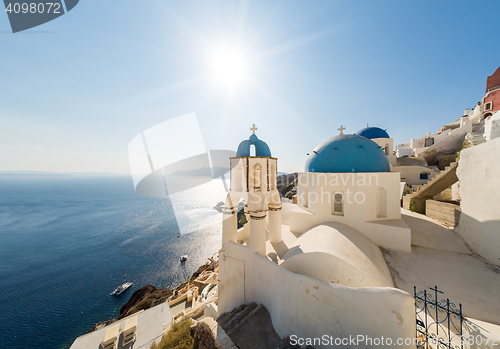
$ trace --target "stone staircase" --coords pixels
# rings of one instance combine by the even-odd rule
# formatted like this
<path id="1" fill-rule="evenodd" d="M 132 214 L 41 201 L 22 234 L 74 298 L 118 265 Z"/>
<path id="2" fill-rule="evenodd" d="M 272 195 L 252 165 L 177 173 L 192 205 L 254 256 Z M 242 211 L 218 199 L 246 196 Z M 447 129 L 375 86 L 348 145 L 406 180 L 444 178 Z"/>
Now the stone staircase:
<path id="1" fill-rule="evenodd" d="M 453 162 L 425 184 L 417 187 L 412 193 L 403 196 L 403 208 L 410 209 L 410 203 L 413 201 L 415 205 L 414 210 L 419 213 L 425 214 L 425 201 L 434 197 L 458 181 L 458 178 L 456 174 L 456 170 L 458 166 L 458 162 Z"/>
<path id="2" fill-rule="evenodd" d="M 275 349 L 279 347 L 280 343 L 280 338 L 274 329 L 270 315 L 266 308 L 262 304 L 258 305 L 254 302 L 247 304 L 243 304 L 231 311 L 220 315 L 217 319 L 218 323 L 236 346 L 240 349 L 253 349 L 258 348 L 267 349 Z"/>
<path id="3" fill-rule="evenodd" d="M 447 169 L 445 167 L 445 170 L 436 170 L 439 172 L 431 172 L 431 173 L 426 183 L 422 184 L 418 184 L 412 185 L 410 189 L 411 191 L 411 193 L 415 193 L 421 189 L 424 186 L 429 183 L 441 174 Z"/>
<path id="4" fill-rule="evenodd" d="M 485 140 L 484 135 L 484 131 L 485 127 L 484 125 L 484 121 L 472 125 L 472 132 L 467 135 L 466 138 L 468 140 L 475 146 L 483 143 L 487 141 Z"/>

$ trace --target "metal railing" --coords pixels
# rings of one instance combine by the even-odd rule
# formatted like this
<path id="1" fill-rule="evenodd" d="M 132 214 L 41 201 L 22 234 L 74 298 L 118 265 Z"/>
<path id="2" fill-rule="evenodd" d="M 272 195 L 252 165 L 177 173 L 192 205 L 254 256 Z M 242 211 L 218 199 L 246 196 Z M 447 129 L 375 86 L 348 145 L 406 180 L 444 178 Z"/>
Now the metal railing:
<path id="1" fill-rule="evenodd" d="M 421 339 L 417 348 L 430 348 L 433 344 L 435 348 L 444 348 L 463 349 L 463 325 L 464 319 L 462 313 L 462 305 L 457 306 L 448 299 L 439 299 L 443 293 L 436 286 L 429 288 L 431 292 L 426 290 L 418 291 L 414 286 L 414 292 L 416 315 L 416 330 L 417 338 Z"/>

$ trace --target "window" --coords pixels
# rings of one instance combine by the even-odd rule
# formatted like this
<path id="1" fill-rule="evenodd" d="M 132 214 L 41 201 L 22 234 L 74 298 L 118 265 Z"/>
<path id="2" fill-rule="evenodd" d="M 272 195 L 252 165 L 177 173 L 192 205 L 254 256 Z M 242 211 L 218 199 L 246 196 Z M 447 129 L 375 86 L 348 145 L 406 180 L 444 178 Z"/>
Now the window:
<path id="1" fill-rule="evenodd" d="M 125 346 L 135 341 L 135 327 L 133 330 L 129 331 L 126 334 L 124 331 L 123 341 L 123 345 Z"/>
<path id="2" fill-rule="evenodd" d="M 231 177 L 233 185 L 233 190 L 236 191 L 243 191 L 244 170 L 243 165 L 240 161 L 233 169 L 231 173 Z"/>
<path id="3" fill-rule="evenodd" d="M 420 173 L 420 179 L 423 180 L 428 180 L 429 178 L 429 173 L 425 172 L 421 172 L 423 173 Z"/>
<path id="4" fill-rule="evenodd" d="M 261 166 L 260 164 L 256 164 L 254 165 L 253 174 L 254 186 L 254 190 L 260 190 L 261 188 Z"/>
<path id="5" fill-rule="evenodd" d="M 270 188 L 271 190 L 275 190 L 276 188 L 276 180 L 277 182 L 276 175 L 276 167 L 273 163 L 271 166 L 270 173 L 270 180 L 269 178 L 270 184 Z"/>
<path id="6" fill-rule="evenodd" d="M 434 143 L 434 138 L 428 138 L 426 139 L 425 140 L 425 147 L 429 147 L 433 145 Z"/>
<path id="7" fill-rule="evenodd" d="M 333 193 L 332 202 L 332 215 L 344 215 L 343 206 L 343 193 L 341 192 L 335 192 Z"/>
<path id="8" fill-rule="evenodd" d="M 493 102 L 491 101 L 486 103 L 485 102 L 484 110 L 487 111 L 492 109 L 493 107 Z"/>
<path id="9" fill-rule="evenodd" d="M 254 144 L 250 145 L 250 156 L 256 156 L 256 148 Z"/>
<path id="10" fill-rule="evenodd" d="M 386 155 L 390 155 L 389 151 L 390 152 L 389 146 L 388 142 L 385 146 L 385 153 Z"/>
<path id="11" fill-rule="evenodd" d="M 377 207 L 377 218 L 380 218 L 387 217 L 387 207 L 386 190 L 383 188 L 379 188 L 377 191 L 376 195 Z"/>
<path id="12" fill-rule="evenodd" d="M 302 198 L 303 202 L 303 206 L 306 208 L 308 208 L 308 186 L 306 185 L 302 187 L 303 189 Z"/>

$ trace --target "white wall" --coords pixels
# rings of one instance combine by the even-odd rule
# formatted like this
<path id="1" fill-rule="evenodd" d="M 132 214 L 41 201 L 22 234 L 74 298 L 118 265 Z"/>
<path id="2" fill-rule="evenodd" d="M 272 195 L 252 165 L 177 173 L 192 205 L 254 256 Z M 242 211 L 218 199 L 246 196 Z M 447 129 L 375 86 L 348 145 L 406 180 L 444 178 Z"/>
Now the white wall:
<path id="1" fill-rule="evenodd" d="M 458 128 L 451 130 L 447 130 L 438 134 L 428 134 L 424 137 L 417 138 L 413 138 L 410 143 L 410 146 L 416 156 L 423 156 L 422 153 L 426 151 L 430 148 L 440 148 L 444 150 L 448 150 L 451 146 L 453 149 L 456 138 L 465 137 L 466 134 L 472 131 L 472 121 L 468 117 L 462 119 L 461 126 Z M 434 145 L 430 147 L 425 147 L 425 139 L 434 137 Z M 435 146 L 438 142 L 442 143 L 438 146 Z"/>
<path id="2" fill-rule="evenodd" d="M 456 229 L 459 235 L 479 254 L 493 264 L 500 265 L 500 150 L 500 137 L 491 141 L 461 151 L 457 174 L 460 181 L 461 214 L 459 224 Z"/>
<path id="3" fill-rule="evenodd" d="M 410 143 L 410 147 L 413 149 L 418 149 L 425 148 L 425 139 L 430 138 L 434 138 L 434 144 L 443 139 L 449 135 L 450 135 L 453 130 L 447 130 L 438 134 L 430 134 L 430 133 L 424 137 L 417 138 L 413 138 Z"/>
<path id="4" fill-rule="evenodd" d="M 397 157 L 410 156 L 412 155 L 413 151 L 410 145 L 410 142 L 407 142 L 403 143 L 398 143 L 396 146 L 396 155 Z"/>
<path id="5" fill-rule="evenodd" d="M 481 116 L 482 116 L 482 110 L 481 106 L 483 105 L 476 105 L 472 110 L 468 109 L 464 112 L 464 115 L 468 116 L 470 120 L 474 122 L 478 122 L 479 121 Z"/>
<path id="6" fill-rule="evenodd" d="M 302 338 L 328 336 L 339 338 L 361 335 L 377 338 L 381 337 L 394 339 L 401 338 L 411 338 L 415 336 L 415 314 L 413 297 L 404 291 L 392 288 L 352 288 L 324 282 L 288 271 L 244 246 L 233 243 L 227 243 L 221 252 L 219 275 L 219 309 L 220 313 L 229 311 L 243 303 L 255 302 L 264 305 L 270 313 L 274 327 L 279 336 L 296 335 Z M 359 345 L 358 348 L 381 348 L 381 346 L 373 346 Z M 333 346 L 314 345 L 315 348 L 330 348 Z M 416 348 L 410 345 L 393 346 L 403 348 Z"/>
<path id="7" fill-rule="evenodd" d="M 443 152 L 449 152 L 456 151 L 460 150 L 460 146 L 463 142 L 466 134 L 472 132 L 472 121 L 467 120 L 462 126 L 456 129 L 450 131 L 446 131 L 440 134 L 435 136 L 435 141 L 433 145 L 422 150 L 416 150 L 414 155 L 423 157 L 427 160 L 433 157 L 437 154 Z M 445 136 L 443 137 L 443 133 Z"/>
<path id="8" fill-rule="evenodd" d="M 118 348 L 122 348 L 123 335 L 122 333 L 125 329 L 125 324 L 127 320 L 137 316 L 136 342 L 135 340 L 133 347 L 136 348 L 142 347 L 149 348 L 153 341 L 159 342 L 163 333 L 163 326 L 170 323 L 173 317 L 167 301 L 161 304 L 119 320 L 98 330 L 90 332 L 77 338 L 69 349 L 75 349 L 102 348 L 100 344 L 104 340 L 107 330 L 115 326 L 119 326 L 120 331 Z"/>
<path id="9" fill-rule="evenodd" d="M 440 170 L 432 169 L 427 167 L 419 166 L 395 166 L 390 169 L 394 172 L 399 172 L 401 177 L 401 181 L 409 184 L 410 185 L 421 185 L 426 183 L 435 175 L 439 174 Z M 420 179 L 420 174 L 424 172 L 428 174 L 428 180 Z"/>
<path id="10" fill-rule="evenodd" d="M 467 339 L 470 335 L 474 338 L 473 343 L 467 342 L 465 348 L 470 349 L 496 349 L 500 344 L 500 326 L 495 324 L 470 318 L 465 318 L 463 326 L 463 334 Z M 458 344 L 458 341 L 453 341 L 454 344 Z"/>
<path id="11" fill-rule="evenodd" d="M 295 233 L 301 234 L 318 225 L 327 222 L 338 222 L 354 228 L 369 238 L 379 246 L 410 252 L 411 248 L 411 232 L 401 219 L 400 196 L 400 174 L 396 172 L 379 172 L 375 173 L 298 173 L 298 187 L 297 206 L 290 214 L 289 222 L 290 230 Z M 332 193 L 341 190 L 344 194 L 344 211 L 343 215 L 332 214 Z M 377 191 L 381 188 L 385 191 L 385 216 L 378 215 Z M 307 196 L 305 189 L 307 185 Z"/>
<path id="12" fill-rule="evenodd" d="M 373 138 L 371 140 L 378 144 L 384 151 L 387 156 L 389 163 L 394 166 L 397 164 L 396 155 L 393 155 L 394 149 L 393 143 L 393 139 L 391 138 Z"/>
<path id="13" fill-rule="evenodd" d="M 485 125 L 484 136 L 487 141 L 500 137 L 500 112 L 497 112 L 485 120 Z"/>
<path id="14" fill-rule="evenodd" d="M 460 194 L 459 190 L 460 186 L 460 181 L 457 182 L 451 186 L 451 199 L 454 200 L 460 200 Z"/>

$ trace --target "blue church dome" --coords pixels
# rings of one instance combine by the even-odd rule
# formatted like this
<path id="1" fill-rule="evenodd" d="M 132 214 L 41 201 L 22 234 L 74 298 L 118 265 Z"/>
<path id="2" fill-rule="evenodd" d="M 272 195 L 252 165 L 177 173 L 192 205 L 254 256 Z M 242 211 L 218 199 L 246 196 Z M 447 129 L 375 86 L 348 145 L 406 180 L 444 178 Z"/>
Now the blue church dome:
<path id="1" fill-rule="evenodd" d="M 358 135 L 369 139 L 380 138 L 390 138 L 389 134 L 384 130 L 378 127 L 367 127 L 362 129 L 355 133 L 353 134 Z"/>
<path id="2" fill-rule="evenodd" d="M 242 157 L 247 157 L 251 156 L 250 151 L 251 145 L 255 145 L 255 156 L 260 157 L 271 157 L 271 153 L 269 147 L 265 142 L 261 140 L 253 133 L 247 140 L 242 141 L 238 147 L 237 152 L 237 156 Z"/>
<path id="3" fill-rule="evenodd" d="M 354 135 L 340 134 L 324 141 L 318 145 L 308 157 L 306 161 L 305 168 L 305 172 L 337 173 L 360 172 L 390 172 L 390 166 L 387 157 L 381 148 L 374 142 L 364 137 Z"/>

